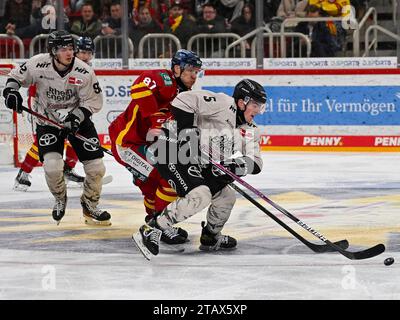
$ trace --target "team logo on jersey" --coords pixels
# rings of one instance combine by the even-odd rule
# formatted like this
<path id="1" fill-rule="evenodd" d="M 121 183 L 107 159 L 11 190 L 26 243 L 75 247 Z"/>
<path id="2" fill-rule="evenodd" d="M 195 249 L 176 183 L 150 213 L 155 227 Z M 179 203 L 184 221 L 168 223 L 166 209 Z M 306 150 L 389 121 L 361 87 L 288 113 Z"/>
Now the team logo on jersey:
<path id="1" fill-rule="evenodd" d="M 51 65 L 50 64 L 50 63 L 45 62 L 43 63 L 37 63 L 36 68 L 46 68 Z"/>
<path id="2" fill-rule="evenodd" d="M 240 131 L 240 135 L 241 133 L 242 137 L 250 139 L 253 139 L 254 137 L 254 133 L 251 131 L 246 131 L 245 129 L 241 128 Z"/>
<path id="3" fill-rule="evenodd" d="M 212 166 L 211 169 L 212 174 L 216 177 L 220 177 L 221 175 L 225 175 L 225 173 L 221 170 L 218 168 L 214 166 Z"/>
<path id="4" fill-rule="evenodd" d="M 93 152 L 98 150 L 99 148 L 93 145 L 86 142 L 83 145 L 84 149 L 90 152 Z M 95 144 L 99 145 L 99 140 L 96 138 L 90 138 L 89 140 Z"/>
<path id="5" fill-rule="evenodd" d="M 73 98 L 74 94 L 75 95 L 72 89 L 67 89 L 66 91 L 62 91 L 55 88 L 53 88 L 49 86 L 49 87 L 46 93 L 47 98 L 51 99 L 51 100 L 59 102 L 66 101 L 67 101 Z"/>
<path id="6" fill-rule="evenodd" d="M 171 187 L 172 188 L 175 190 L 176 190 L 176 185 L 174 181 L 170 179 L 169 178 L 168 183 Z"/>
<path id="7" fill-rule="evenodd" d="M 39 140 L 39 145 L 42 146 L 48 146 L 56 143 L 57 141 L 57 137 L 53 134 L 48 133 L 41 136 Z"/>
<path id="8" fill-rule="evenodd" d="M 77 67 L 73 70 L 78 72 L 81 73 L 85 74 L 90 73 L 84 68 Z"/>
<path id="9" fill-rule="evenodd" d="M 76 85 L 79 86 L 83 84 L 83 80 L 75 77 L 69 77 L 68 82 L 70 84 Z"/>
<path id="10" fill-rule="evenodd" d="M 165 85 L 168 86 L 172 86 L 172 80 L 170 76 L 166 73 L 160 73 L 160 77 L 161 76 L 163 80 Z"/>
<path id="11" fill-rule="evenodd" d="M 188 170 L 188 174 L 194 177 L 201 178 L 203 178 L 199 169 L 197 166 L 190 166 Z"/>

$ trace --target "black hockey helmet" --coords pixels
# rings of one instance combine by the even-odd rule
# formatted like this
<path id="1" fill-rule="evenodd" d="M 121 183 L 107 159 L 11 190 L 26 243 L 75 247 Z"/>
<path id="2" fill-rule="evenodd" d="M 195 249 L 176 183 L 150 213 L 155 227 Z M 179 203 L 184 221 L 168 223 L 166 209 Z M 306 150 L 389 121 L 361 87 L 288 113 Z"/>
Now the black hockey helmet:
<path id="1" fill-rule="evenodd" d="M 257 82 L 253 80 L 249 79 L 243 79 L 245 80 L 241 80 L 234 88 L 233 99 L 234 97 L 236 104 L 239 99 L 243 99 L 245 103 L 246 105 L 250 99 L 251 99 L 259 103 L 264 104 L 266 103 L 266 93 L 263 87 Z"/>
<path id="2" fill-rule="evenodd" d="M 95 49 L 94 43 L 93 41 L 90 37 L 82 36 L 83 37 L 79 37 L 77 41 L 77 50 L 80 51 L 80 50 L 85 51 L 89 51 L 93 53 L 94 55 Z"/>
<path id="3" fill-rule="evenodd" d="M 184 49 L 179 49 L 174 55 L 171 61 L 171 68 L 172 70 L 175 65 L 178 65 L 183 69 L 188 65 L 200 68 L 202 67 L 202 62 L 200 58 L 195 52 Z"/>
<path id="4" fill-rule="evenodd" d="M 238 107 L 236 112 L 237 126 L 239 126 L 246 123 L 245 114 L 246 109 L 250 100 L 256 101 L 255 102 L 260 105 L 260 113 L 263 113 L 265 109 L 266 97 L 266 93 L 263 87 L 257 82 L 253 80 L 249 79 L 242 80 L 235 86 L 233 96 L 236 104 L 238 104 L 238 100 L 241 99 L 244 101 L 245 107 L 243 111 Z"/>
<path id="5" fill-rule="evenodd" d="M 65 47 L 72 46 L 74 51 L 75 52 L 76 52 L 76 48 L 75 41 L 73 37 L 69 32 L 62 30 L 58 31 L 53 31 L 53 32 L 49 34 L 47 45 L 48 52 L 49 52 L 51 56 L 55 56 L 58 49 Z"/>

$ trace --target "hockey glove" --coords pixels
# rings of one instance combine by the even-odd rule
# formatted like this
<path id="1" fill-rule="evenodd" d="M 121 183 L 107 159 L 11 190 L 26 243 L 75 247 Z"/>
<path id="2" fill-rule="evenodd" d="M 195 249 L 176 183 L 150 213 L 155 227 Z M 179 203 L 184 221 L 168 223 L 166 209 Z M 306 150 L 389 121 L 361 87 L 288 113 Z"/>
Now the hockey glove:
<path id="1" fill-rule="evenodd" d="M 221 162 L 222 167 L 223 166 L 231 172 L 240 177 L 247 175 L 248 171 L 248 165 L 246 161 L 246 157 L 238 157 L 240 158 L 231 159 Z"/>
<path id="2" fill-rule="evenodd" d="M 6 87 L 3 91 L 3 96 L 5 99 L 5 103 L 7 107 L 8 108 L 13 110 L 18 113 L 22 113 L 22 109 L 23 99 L 21 95 L 18 90 L 14 89 L 15 88 Z"/>
<path id="3" fill-rule="evenodd" d="M 74 110 L 69 113 L 66 117 L 64 121 L 64 127 L 63 131 L 65 135 L 71 134 L 73 135 L 78 131 L 81 124 L 85 119 L 85 114 L 81 108 L 75 108 Z"/>

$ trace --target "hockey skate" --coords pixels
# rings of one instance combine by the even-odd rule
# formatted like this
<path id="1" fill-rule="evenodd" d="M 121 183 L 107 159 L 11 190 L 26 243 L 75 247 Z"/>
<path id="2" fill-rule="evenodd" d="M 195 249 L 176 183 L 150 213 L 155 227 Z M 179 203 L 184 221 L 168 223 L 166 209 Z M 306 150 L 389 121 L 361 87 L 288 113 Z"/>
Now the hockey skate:
<path id="1" fill-rule="evenodd" d="M 134 242 L 137 247 L 147 260 L 151 259 L 152 255 L 157 255 L 159 252 L 159 245 L 162 231 L 156 228 L 153 228 L 145 224 L 140 227 L 139 231 L 135 234 L 133 234 L 132 238 Z"/>
<path id="2" fill-rule="evenodd" d="M 76 173 L 73 168 L 72 168 L 65 164 L 63 172 L 64 172 L 64 176 L 68 183 L 70 181 L 78 183 L 80 185 L 82 185 L 84 181 L 84 177 L 81 176 Z"/>
<path id="3" fill-rule="evenodd" d="M 164 243 L 172 245 L 181 244 L 185 243 L 187 241 L 188 235 L 187 231 L 179 227 L 170 227 L 170 228 L 163 230 L 162 229 L 161 241 Z M 149 215 L 148 214 L 145 218 L 146 224 L 147 222 L 150 226 L 155 227 L 155 218 L 153 218 Z"/>
<path id="4" fill-rule="evenodd" d="M 26 192 L 29 187 L 31 186 L 31 182 L 29 180 L 30 175 L 21 169 L 20 169 L 15 179 L 15 183 L 13 189 L 15 191 L 22 191 Z"/>
<path id="5" fill-rule="evenodd" d="M 81 199 L 81 203 L 83 211 L 83 216 L 85 220 L 85 223 L 89 225 L 106 226 L 110 226 L 111 224 L 111 216 L 107 211 L 97 208 L 97 206 L 93 206 L 90 200 L 89 200 L 82 196 Z"/>
<path id="6" fill-rule="evenodd" d="M 226 235 L 222 235 L 221 233 L 214 234 L 210 232 L 205 224 L 204 220 L 201 225 L 202 225 L 202 233 L 200 238 L 200 242 L 201 244 L 199 248 L 200 250 L 207 251 L 216 251 L 220 249 L 233 249 L 236 247 L 237 243 L 236 239 L 232 237 Z"/>
<path id="7" fill-rule="evenodd" d="M 64 199 L 57 199 L 53 208 L 52 215 L 53 219 L 57 222 L 57 225 L 59 225 L 61 221 L 61 220 L 65 214 L 67 200 L 67 196 L 66 195 Z"/>

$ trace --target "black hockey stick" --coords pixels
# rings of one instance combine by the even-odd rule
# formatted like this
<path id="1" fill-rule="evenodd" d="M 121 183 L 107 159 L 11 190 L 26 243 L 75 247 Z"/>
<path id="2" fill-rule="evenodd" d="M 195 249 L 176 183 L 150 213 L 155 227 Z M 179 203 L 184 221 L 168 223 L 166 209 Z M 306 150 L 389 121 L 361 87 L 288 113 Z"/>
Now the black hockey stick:
<path id="1" fill-rule="evenodd" d="M 304 238 L 299 234 L 292 229 L 263 206 L 255 200 L 248 194 L 233 183 L 231 183 L 230 186 L 231 187 L 240 194 L 262 211 L 281 226 L 313 251 L 317 253 L 321 253 L 337 251 L 325 243 L 320 245 L 310 242 Z M 348 240 L 341 240 L 333 243 L 339 246 L 343 249 L 347 249 L 349 245 Z"/>
<path id="2" fill-rule="evenodd" d="M 22 105 L 22 110 L 27 112 L 34 116 L 51 124 L 62 130 L 63 129 L 65 129 L 65 127 L 57 122 L 46 117 L 30 109 L 23 106 Z M 73 134 L 69 134 L 92 146 L 96 147 L 100 149 L 104 152 L 114 157 L 113 153 L 109 150 L 85 137 L 78 133 Z M 126 164 L 125 167 L 137 178 L 143 181 L 147 179 L 147 177 L 132 167 Z"/>
<path id="3" fill-rule="evenodd" d="M 333 243 L 320 233 L 314 229 L 309 226 L 305 223 L 298 219 L 286 210 L 271 200 L 261 192 L 253 187 L 249 184 L 217 162 L 213 160 L 212 156 L 209 151 L 202 147 L 202 152 L 206 155 L 210 162 L 212 164 L 220 170 L 231 177 L 237 182 L 261 198 L 282 213 L 293 219 L 297 219 L 296 223 L 328 245 L 346 257 L 353 260 L 358 260 L 370 258 L 378 255 L 385 251 L 385 247 L 383 244 L 379 244 L 367 249 L 359 251 L 353 252 L 348 251 Z"/>

